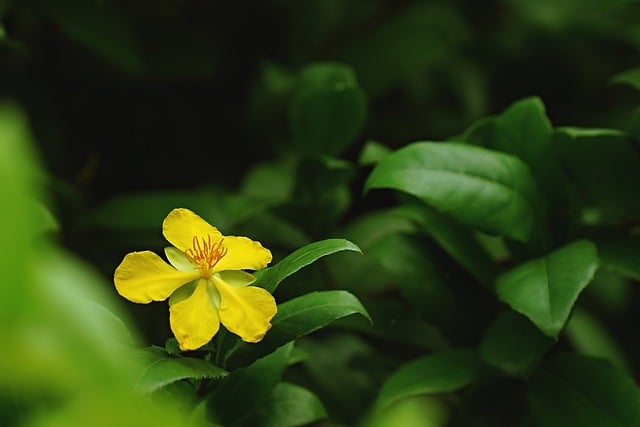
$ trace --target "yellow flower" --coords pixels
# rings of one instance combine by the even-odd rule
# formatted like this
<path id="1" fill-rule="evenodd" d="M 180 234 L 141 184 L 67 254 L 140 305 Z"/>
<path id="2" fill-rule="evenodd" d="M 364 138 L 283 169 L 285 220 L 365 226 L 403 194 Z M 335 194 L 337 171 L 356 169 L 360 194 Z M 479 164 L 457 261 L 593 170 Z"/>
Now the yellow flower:
<path id="1" fill-rule="evenodd" d="M 180 208 L 170 212 L 163 222 L 163 236 L 174 246 L 165 248 L 165 253 L 170 265 L 152 251 L 133 252 L 126 255 L 115 271 L 114 278 L 115 287 L 120 295 L 135 303 L 145 303 L 169 299 L 171 328 L 182 350 L 194 350 L 208 343 L 218 331 L 220 322 L 230 331 L 238 335 L 246 342 L 259 342 L 271 327 L 271 320 L 278 310 L 273 296 L 264 289 L 249 285 L 257 279 L 243 269 L 258 270 L 264 268 L 272 259 L 271 252 L 259 243 L 246 237 L 224 236 L 214 227 L 188 209 Z"/>

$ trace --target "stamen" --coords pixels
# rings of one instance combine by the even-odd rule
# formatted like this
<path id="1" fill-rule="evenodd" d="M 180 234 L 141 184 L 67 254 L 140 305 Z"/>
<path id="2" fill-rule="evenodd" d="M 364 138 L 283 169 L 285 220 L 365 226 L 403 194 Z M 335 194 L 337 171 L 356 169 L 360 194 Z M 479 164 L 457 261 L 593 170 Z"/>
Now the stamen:
<path id="1" fill-rule="evenodd" d="M 213 268 L 218 261 L 227 254 L 227 249 L 223 245 L 224 238 L 212 245 L 210 234 L 206 238 L 202 237 L 194 236 L 192 242 L 192 248 L 187 248 L 185 251 L 185 255 L 189 261 L 196 264 L 199 269 L 205 272 Z"/>

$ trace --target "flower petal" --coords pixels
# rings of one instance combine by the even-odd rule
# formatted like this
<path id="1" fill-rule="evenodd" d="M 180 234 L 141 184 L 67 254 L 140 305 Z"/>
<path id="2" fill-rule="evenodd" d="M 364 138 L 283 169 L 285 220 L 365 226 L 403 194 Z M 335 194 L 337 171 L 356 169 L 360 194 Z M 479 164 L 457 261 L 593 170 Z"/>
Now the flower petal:
<path id="1" fill-rule="evenodd" d="M 259 270 L 265 267 L 272 259 L 272 255 L 270 251 L 262 246 L 260 242 L 254 241 L 246 237 L 230 236 L 224 236 L 223 245 L 227 252 L 217 263 L 212 271 L 217 272 L 228 270 L 240 270 L 244 269 Z"/>
<path id="2" fill-rule="evenodd" d="M 256 277 L 251 274 L 241 270 L 226 270 L 215 274 L 226 283 L 232 286 L 242 287 L 247 286 L 256 281 Z"/>
<path id="3" fill-rule="evenodd" d="M 203 238 L 211 237 L 212 243 L 216 243 L 223 237 L 217 228 L 208 223 L 198 215 L 188 209 L 182 208 L 178 208 L 171 211 L 167 216 L 163 222 L 163 235 L 171 244 L 183 252 L 188 248 L 192 248 L 194 235 Z"/>
<path id="4" fill-rule="evenodd" d="M 186 254 L 178 249 L 174 247 L 166 247 L 164 250 L 166 256 L 170 264 L 175 268 L 180 271 L 196 271 L 198 270 L 196 266 L 190 262 Z"/>
<path id="5" fill-rule="evenodd" d="M 246 342 L 259 342 L 271 327 L 270 321 L 277 312 L 277 307 L 273 296 L 264 289 L 252 286 L 238 287 L 227 284 L 215 275 L 213 279 L 216 288 L 219 292 L 221 299 L 219 312 L 220 320 L 228 330 L 238 335 Z"/>
<path id="6" fill-rule="evenodd" d="M 179 289 L 172 295 L 169 301 L 170 309 L 170 323 L 171 329 L 179 344 L 181 350 L 195 350 L 208 343 L 219 330 L 220 320 L 212 297 L 209 293 L 217 292 L 211 283 L 205 279 L 201 279 L 195 284 L 190 284 Z"/>
<path id="7" fill-rule="evenodd" d="M 152 301 L 161 301 L 166 299 L 177 289 L 183 285 L 198 278 L 200 272 L 184 272 L 176 270 L 164 261 L 156 254 L 150 251 L 128 253 L 114 272 L 114 281 L 117 292 L 126 299 L 138 303 L 148 303 Z"/>

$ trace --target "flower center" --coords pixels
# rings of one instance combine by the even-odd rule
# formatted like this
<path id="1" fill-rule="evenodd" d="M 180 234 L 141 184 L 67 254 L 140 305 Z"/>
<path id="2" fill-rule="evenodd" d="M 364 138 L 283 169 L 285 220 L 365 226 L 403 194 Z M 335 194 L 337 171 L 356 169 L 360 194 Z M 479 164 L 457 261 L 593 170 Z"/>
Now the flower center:
<path id="1" fill-rule="evenodd" d="M 185 254 L 190 262 L 195 264 L 201 273 L 201 277 L 206 278 L 210 275 L 211 270 L 221 258 L 225 256 L 228 250 L 223 245 L 224 238 L 212 245 L 210 234 L 206 238 L 195 236 L 193 238 L 192 248 L 185 249 Z"/>

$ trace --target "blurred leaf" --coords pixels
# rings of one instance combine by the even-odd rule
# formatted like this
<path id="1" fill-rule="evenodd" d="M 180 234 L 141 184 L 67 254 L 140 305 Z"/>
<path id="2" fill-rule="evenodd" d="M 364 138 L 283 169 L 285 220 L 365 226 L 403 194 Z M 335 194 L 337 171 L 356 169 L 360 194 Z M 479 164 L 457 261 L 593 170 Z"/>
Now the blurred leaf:
<path id="1" fill-rule="evenodd" d="M 529 320 L 517 313 L 508 310 L 499 314 L 487 331 L 480 344 L 480 352 L 483 360 L 487 363 L 498 368 L 507 373 L 517 377 L 526 378 L 535 368 L 549 348 L 553 345 L 554 341 L 540 332 Z"/>
<path id="2" fill-rule="evenodd" d="M 340 154 L 351 144 L 363 125 L 366 115 L 366 100 L 364 94 L 357 84 L 356 77 L 352 70 L 346 65 L 335 63 L 315 63 L 302 68 L 295 85 L 290 106 L 290 115 L 293 137 L 295 142 L 301 151 L 306 154 L 319 154 L 336 155 Z"/>
<path id="3" fill-rule="evenodd" d="M 534 205 L 539 202 L 534 181 L 527 166 L 519 159 L 510 155 L 459 143 L 417 142 L 400 149 L 379 162 L 367 179 L 365 189 L 388 188 L 406 192 L 416 196 L 442 213 L 449 215 L 461 222 L 488 233 L 503 235 L 519 241 L 527 241 L 535 223 Z"/>
<path id="4" fill-rule="evenodd" d="M 408 396 L 410 397 L 402 398 L 383 408 L 372 413 L 365 421 L 362 427 L 443 427 L 447 426 L 450 416 L 450 411 L 446 403 L 441 399 L 431 396 Z"/>
<path id="5" fill-rule="evenodd" d="M 567 338 L 578 352 L 585 355 L 606 359 L 622 371 L 628 373 L 632 372 L 630 363 L 625 356 L 624 352 L 618 345 L 614 337 L 600 321 L 588 312 L 582 309 L 576 308 L 568 322 L 566 328 L 566 334 Z"/>
<path id="6" fill-rule="evenodd" d="M 640 68 L 634 68 L 619 73 L 613 76 L 610 80 L 610 84 L 624 84 L 629 85 L 635 89 L 640 91 Z"/>
<path id="7" fill-rule="evenodd" d="M 129 73 L 140 76 L 143 72 L 144 67 L 133 32 L 128 23 L 117 9 L 113 2 L 101 1 L 65 0 L 38 2 L 66 35 L 74 41 L 85 46 L 112 64 Z"/>
<path id="8" fill-rule="evenodd" d="M 496 284 L 496 290 L 500 299 L 508 304 L 516 311 L 526 315 L 542 332 L 555 339 L 567 320 L 574 304 L 582 290 L 590 283 L 598 266 L 599 261 L 595 245 L 587 240 L 578 240 L 555 251 L 544 257 L 529 261 L 509 271 L 498 278 Z"/>
<path id="9" fill-rule="evenodd" d="M 358 164 L 362 166 L 366 166 L 378 164 L 377 163 L 392 152 L 392 150 L 386 146 L 374 140 L 368 140 L 365 144 L 360 153 L 358 160 Z"/>
<path id="10" fill-rule="evenodd" d="M 254 412 L 251 420 L 246 424 L 257 427 L 293 427 L 307 425 L 326 417 L 327 413 L 322 403 L 316 395 L 310 391 L 297 385 L 285 382 L 280 382 L 275 386 L 270 395 Z"/>
<path id="11" fill-rule="evenodd" d="M 557 128 L 554 142 L 563 166 L 570 180 L 577 187 L 585 205 L 594 204 L 606 210 L 605 213 L 612 215 L 614 219 L 623 219 L 640 214 L 640 198 L 634 196 L 640 185 L 640 157 L 630 142 L 629 137 L 623 133 L 615 130 L 599 129 Z"/>
<path id="12" fill-rule="evenodd" d="M 189 357 L 171 356 L 161 349 L 157 348 L 148 348 L 137 352 L 136 357 L 143 360 L 142 366 L 143 370 L 136 384 L 136 390 L 143 394 L 148 394 L 153 392 L 174 382 L 186 379 L 217 379 L 226 376 L 227 372 L 211 363 L 204 360 Z"/>
<path id="13" fill-rule="evenodd" d="M 640 238 L 634 236 L 618 235 L 611 234 L 596 237 L 595 240 L 601 260 L 602 265 L 636 281 L 640 281 Z"/>
<path id="14" fill-rule="evenodd" d="M 258 279 L 253 285 L 262 287 L 273 293 L 284 279 L 295 273 L 304 267 L 327 255 L 342 251 L 350 251 L 361 252 L 358 246 L 347 240 L 343 239 L 327 239 L 321 241 L 315 242 L 298 249 L 283 259 L 273 266 L 259 271 L 255 273 Z"/>
<path id="15" fill-rule="evenodd" d="M 408 77 L 425 69 L 428 65 L 437 63 L 452 53 L 467 36 L 467 29 L 456 9 L 447 4 L 417 3 L 408 4 L 391 15 L 386 11 L 380 16 L 385 18 L 381 24 L 369 25 L 360 37 L 355 38 L 353 42 L 346 45 L 337 55 L 345 61 L 353 65 L 367 94 L 372 97 L 383 95 L 394 87 L 408 79 Z"/>
<path id="16" fill-rule="evenodd" d="M 605 361 L 577 355 L 561 354 L 543 365 L 532 378 L 529 387 L 529 397 L 533 415 L 537 425 L 549 427 L 584 426 L 636 426 L 640 424 L 640 393 L 636 384 L 629 378 Z"/>
<path id="17" fill-rule="evenodd" d="M 281 203 L 287 201 L 293 195 L 294 185 L 294 165 L 289 162 L 282 161 L 277 163 L 266 163 L 260 164 L 250 170 L 244 178 L 241 191 L 250 197 L 259 200 L 263 200 L 270 203 Z"/>
<path id="18" fill-rule="evenodd" d="M 225 426 L 232 426 L 241 425 L 244 420 L 251 415 L 254 410 L 260 408 L 260 402 L 268 399 L 276 385 L 280 380 L 288 364 L 289 356 L 293 343 L 281 347 L 271 354 L 257 361 L 245 368 L 241 368 L 234 371 L 224 379 L 219 386 L 212 391 L 207 400 L 207 409 L 213 420 Z"/>
<path id="19" fill-rule="evenodd" d="M 454 220 L 436 211 L 428 206 L 411 206 L 407 205 L 399 208 L 397 212 L 405 215 L 413 220 L 449 255 L 484 285 L 488 287 L 493 281 L 497 272 L 496 267 L 484 249 L 469 230 Z"/>
<path id="20" fill-rule="evenodd" d="M 472 351 L 455 349 L 429 355 L 415 360 L 404 365 L 390 376 L 385 382 L 379 392 L 375 406 L 381 409 L 400 399 L 410 396 L 431 393 L 446 393 L 458 390 L 468 385 L 477 378 L 481 371 L 482 364 L 476 354 Z"/>
<path id="21" fill-rule="evenodd" d="M 309 293 L 285 302 L 279 305 L 277 314 L 271 321 L 272 327 L 262 341 L 256 344 L 248 344 L 236 339 L 233 345 L 223 353 L 223 366 L 232 369 L 238 366 L 244 366 L 265 355 L 269 354 L 279 347 L 300 337 L 306 335 L 326 326 L 336 320 L 354 314 L 359 314 L 370 320 L 370 316 L 357 298 L 348 292 L 336 290 Z M 229 336 L 226 341 L 230 341 Z"/>

